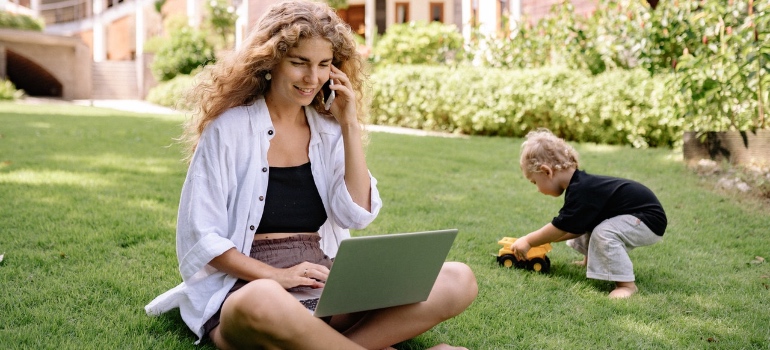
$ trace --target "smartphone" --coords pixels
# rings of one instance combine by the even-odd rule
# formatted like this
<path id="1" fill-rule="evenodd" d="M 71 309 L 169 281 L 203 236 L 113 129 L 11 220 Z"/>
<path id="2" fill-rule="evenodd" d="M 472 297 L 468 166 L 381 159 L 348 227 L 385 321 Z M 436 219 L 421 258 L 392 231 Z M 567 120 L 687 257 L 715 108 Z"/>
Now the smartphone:
<path id="1" fill-rule="evenodd" d="M 326 84 L 323 85 L 322 90 L 323 95 L 324 99 L 324 106 L 327 111 L 330 109 L 331 105 L 334 100 L 336 95 L 335 91 L 330 89 L 329 86 L 334 85 L 333 79 L 329 79 Z"/>

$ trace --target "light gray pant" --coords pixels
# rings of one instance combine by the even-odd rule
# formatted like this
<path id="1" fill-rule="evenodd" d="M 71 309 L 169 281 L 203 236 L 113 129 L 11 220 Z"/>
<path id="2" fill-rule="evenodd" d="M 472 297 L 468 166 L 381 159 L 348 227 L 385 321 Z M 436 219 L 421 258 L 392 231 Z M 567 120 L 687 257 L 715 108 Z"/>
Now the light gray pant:
<path id="1" fill-rule="evenodd" d="M 627 253 L 636 247 L 647 246 L 658 242 L 663 238 L 655 234 L 639 219 L 631 215 L 620 215 L 603 221 L 592 232 L 567 241 L 567 245 L 588 257 L 586 274 L 587 278 L 619 282 L 631 282 L 635 280 L 632 263 Z"/>

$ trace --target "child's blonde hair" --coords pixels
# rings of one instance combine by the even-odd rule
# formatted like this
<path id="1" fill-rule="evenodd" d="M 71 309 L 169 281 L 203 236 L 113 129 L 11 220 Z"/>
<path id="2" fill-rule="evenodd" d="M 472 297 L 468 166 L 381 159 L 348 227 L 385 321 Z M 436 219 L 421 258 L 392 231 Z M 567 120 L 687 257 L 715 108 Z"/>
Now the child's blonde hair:
<path id="1" fill-rule="evenodd" d="M 536 129 L 538 130 L 531 131 L 526 135 L 526 139 L 522 144 L 520 162 L 521 171 L 526 175 L 534 173 L 541 172 L 540 165 L 546 165 L 550 167 L 555 171 L 563 170 L 571 168 L 577 169 L 579 165 L 579 155 L 576 150 L 562 139 L 554 135 L 550 130 L 543 128 Z"/>

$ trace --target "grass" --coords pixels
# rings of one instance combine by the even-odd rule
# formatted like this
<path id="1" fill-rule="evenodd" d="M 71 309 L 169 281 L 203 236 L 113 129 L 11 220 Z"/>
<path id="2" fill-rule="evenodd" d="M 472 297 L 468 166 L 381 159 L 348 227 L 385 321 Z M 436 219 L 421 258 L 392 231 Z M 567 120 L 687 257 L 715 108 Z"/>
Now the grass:
<path id="1" fill-rule="evenodd" d="M 770 343 L 770 265 L 755 257 L 770 258 L 770 216 L 766 205 L 710 191 L 683 165 L 675 151 L 654 149 L 644 150 L 588 144 L 575 144 L 582 157 L 583 168 L 589 172 L 632 178 L 648 185 L 658 194 L 669 216 L 669 229 L 660 244 L 631 251 L 640 292 L 629 300 L 608 300 L 612 284 L 586 279 L 583 270 L 569 263 L 580 256 L 560 242 L 551 253 L 552 273 L 545 275 L 501 268 L 494 260 L 499 237 L 518 237 L 541 226 L 557 214 L 563 199 L 543 196 L 519 174 L 517 163 L 520 139 L 475 137 L 461 139 L 372 133 L 367 157 L 371 171 L 377 177 L 385 205 L 377 221 L 354 236 L 455 227 L 461 230 L 449 258 L 468 263 L 475 271 L 481 294 L 466 312 L 419 337 L 396 346 L 400 349 L 422 349 L 443 341 L 475 349 L 596 349 L 619 348 L 648 349 L 768 349 Z M 160 317 L 146 317 L 143 308 L 151 299 L 181 281 L 176 266 L 174 231 L 179 192 L 186 171 L 175 138 L 183 117 L 140 114 L 88 107 L 37 106 L 0 103 L 0 255 L 0 345 L 5 349 L 213 349 L 209 343 L 198 348 L 176 310 Z"/>

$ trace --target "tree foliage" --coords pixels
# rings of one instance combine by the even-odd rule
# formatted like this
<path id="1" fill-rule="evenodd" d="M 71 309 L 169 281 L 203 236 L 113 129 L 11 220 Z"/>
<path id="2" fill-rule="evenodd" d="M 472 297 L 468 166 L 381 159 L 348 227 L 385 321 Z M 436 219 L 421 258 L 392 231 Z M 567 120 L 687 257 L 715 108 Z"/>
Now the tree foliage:
<path id="1" fill-rule="evenodd" d="M 454 25 L 449 25 L 438 22 L 430 22 L 418 21 L 401 24 L 395 24 L 388 27 L 386 32 L 377 42 L 373 50 L 373 61 L 378 64 L 453 64 L 463 60 L 463 38 Z"/>

